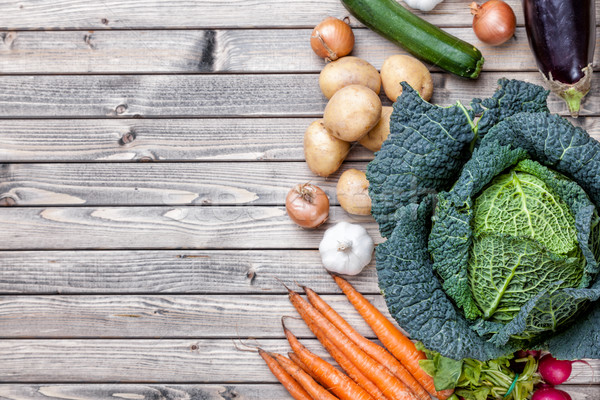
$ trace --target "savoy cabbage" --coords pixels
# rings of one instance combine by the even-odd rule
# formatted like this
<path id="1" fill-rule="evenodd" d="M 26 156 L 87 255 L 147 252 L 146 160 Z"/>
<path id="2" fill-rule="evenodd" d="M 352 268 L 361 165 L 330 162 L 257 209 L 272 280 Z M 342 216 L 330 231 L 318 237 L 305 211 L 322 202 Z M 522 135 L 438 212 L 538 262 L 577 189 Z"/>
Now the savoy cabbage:
<path id="1" fill-rule="evenodd" d="M 441 107 L 427 103 L 409 86 L 403 83 L 403 93 L 394 105 L 389 136 L 367 169 L 373 214 L 386 241 L 377 247 L 376 254 L 379 283 L 391 314 L 412 337 L 445 356 L 456 359 L 471 358 L 486 360 L 507 354 L 518 348 L 535 347 L 548 349 L 558 358 L 600 358 L 600 285 L 597 262 L 600 258 L 600 223 L 596 208 L 600 203 L 600 145 L 583 130 L 548 112 L 546 104 L 547 91 L 538 86 L 515 80 L 501 80 L 499 90 L 490 99 L 474 99 L 469 108 L 459 103 L 450 107 Z"/>

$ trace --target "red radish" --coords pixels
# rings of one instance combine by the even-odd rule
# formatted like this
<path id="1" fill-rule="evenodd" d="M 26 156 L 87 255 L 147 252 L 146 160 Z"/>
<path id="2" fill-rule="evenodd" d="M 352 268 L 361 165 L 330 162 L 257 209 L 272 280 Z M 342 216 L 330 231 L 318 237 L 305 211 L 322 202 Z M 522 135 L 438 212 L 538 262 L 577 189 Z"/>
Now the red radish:
<path id="1" fill-rule="evenodd" d="M 550 386 L 544 386 L 537 390 L 532 396 L 531 400 L 572 400 L 570 395 L 563 391 Z"/>
<path id="2" fill-rule="evenodd" d="M 531 355 L 534 359 L 539 359 L 541 352 L 540 350 L 519 350 L 515 352 L 515 359 L 525 358 Z"/>
<path id="3" fill-rule="evenodd" d="M 588 365 L 590 364 L 583 360 L 577 360 L 573 361 L 567 360 L 558 360 L 549 354 L 547 354 L 541 358 L 539 364 L 538 369 L 544 381 L 553 385 L 558 385 L 563 383 L 570 377 L 572 370 L 572 364 L 576 362 L 581 362 Z"/>
<path id="4" fill-rule="evenodd" d="M 510 361 L 510 368 L 515 372 L 521 374 L 526 366 L 528 356 L 532 356 L 535 360 L 539 359 L 540 355 L 541 355 L 541 351 L 537 350 L 519 350 L 514 353 L 514 357 Z M 524 359 L 526 361 L 516 361 Z"/>

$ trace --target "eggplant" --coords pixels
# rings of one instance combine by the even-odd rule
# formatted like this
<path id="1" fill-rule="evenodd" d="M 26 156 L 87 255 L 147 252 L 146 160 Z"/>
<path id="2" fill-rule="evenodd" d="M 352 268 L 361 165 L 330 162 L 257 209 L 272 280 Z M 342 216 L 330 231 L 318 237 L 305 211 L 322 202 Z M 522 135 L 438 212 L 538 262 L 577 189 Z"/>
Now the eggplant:
<path id="1" fill-rule="evenodd" d="M 530 47 L 535 57 L 539 69 L 545 79 L 550 90 L 565 100 L 572 116 L 577 117 L 579 113 L 581 100 L 589 92 L 591 85 L 593 55 L 594 57 L 596 23 L 595 18 L 595 0 L 522 0 L 527 35 Z"/>

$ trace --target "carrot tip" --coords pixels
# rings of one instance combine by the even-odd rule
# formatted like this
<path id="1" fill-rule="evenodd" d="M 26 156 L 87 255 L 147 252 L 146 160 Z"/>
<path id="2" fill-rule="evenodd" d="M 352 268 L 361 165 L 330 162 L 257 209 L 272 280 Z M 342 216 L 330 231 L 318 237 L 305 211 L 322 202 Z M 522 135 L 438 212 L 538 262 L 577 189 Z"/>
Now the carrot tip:
<path id="1" fill-rule="evenodd" d="M 306 286 L 301 284 L 296 281 L 293 282 L 297 285 L 295 286 L 297 286 L 304 290 L 305 292 L 307 287 Z"/>
<path id="2" fill-rule="evenodd" d="M 329 271 L 327 271 L 330 276 L 335 280 L 337 281 L 339 279 L 343 279 L 339 274 Z"/>
<path id="3" fill-rule="evenodd" d="M 292 291 L 282 280 L 275 276 L 274 279 L 276 279 L 288 292 L 292 292 Z"/>
<path id="4" fill-rule="evenodd" d="M 281 319 L 282 329 L 283 327 L 284 332 L 288 332 L 290 330 L 286 327 L 285 323 L 285 320 L 286 316 L 282 316 Z"/>

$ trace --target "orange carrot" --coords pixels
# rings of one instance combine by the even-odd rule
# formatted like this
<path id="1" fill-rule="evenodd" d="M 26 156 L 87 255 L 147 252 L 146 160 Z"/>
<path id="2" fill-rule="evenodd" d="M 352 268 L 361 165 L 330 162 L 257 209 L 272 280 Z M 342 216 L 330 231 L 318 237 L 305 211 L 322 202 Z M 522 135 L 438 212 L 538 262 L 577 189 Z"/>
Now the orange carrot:
<path id="1" fill-rule="evenodd" d="M 295 400 L 314 400 L 304 389 L 278 362 L 265 351 L 259 348 L 258 351 L 260 355 L 266 363 L 269 368 L 274 375 Z"/>
<path id="2" fill-rule="evenodd" d="M 293 377 L 310 395 L 315 400 L 340 400 L 330 393 L 305 372 L 297 365 L 282 355 L 275 353 L 270 353 L 271 356 L 276 359 L 279 364 L 285 369 L 287 373 Z"/>
<path id="3" fill-rule="evenodd" d="M 288 352 L 288 358 L 296 364 L 301 368 L 314 379 L 318 381 L 318 380 L 317 376 L 312 373 L 309 369 L 300 359 L 296 353 L 292 352 Z"/>
<path id="4" fill-rule="evenodd" d="M 419 365 L 419 360 L 426 359 L 426 355 L 415 347 L 414 343 L 397 328 L 375 307 L 345 280 L 338 276 L 332 275 L 335 281 L 347 297 L 350 302 L 368 324 L 385 347 L 401 362 L 429 393 L 441 400 L 445 400 L 452 394 L 453 390 L 436 391 L 433 382 L 433 378 L 426 373 Z"/>
<path id="5" fill-rule="evenodd" d="M 303 363 L 317 376 L 317 380 L 342 400 L 374 400 L 370 395 L 347 376 L 335 368 L 330 364 L 311 352 L 303 346 L 293 334 L 284 325 L 284 332 L 292 349 L 298 356 Z"/>
<path id="6" fill-rule="evenodd" d="M 316 327 L 311 328 L 323 346 L 338 364 L 348 375 L 351 378 L 376 400 L 387 400 L 380 389 L 371 381 L 365 376 L 360 371 L 345 354 L 336 347 L 323 333 L 320 329 Z"/>
<path id="7" fill-rule="evenodd" d="M 342 351 L 362 373 L 374 383 L 384 394 L 389 400 L 418 400 L 416 396 L 397 378 L 385 367 L 371 358 L 332 324 L 320 313 L 297 293 L 289 290 L 289 297 L 291 302 L 310 328 L 312 324 L 311 320 L 330 339 L 332 343 Z"/>
<path id="8" fill-rule="evenodd" d="M 399 379 L 416 394 L 419 399 L 424 400 L 430 400 L 429 394 L 400 362 L 386 350 L 382 347 L 367 339 L 359 333 L 346 321 L 314 291 L 307 287 L 303 287 L 310 303 L 334 325 L 367 354 L 387 368 Z"/>

